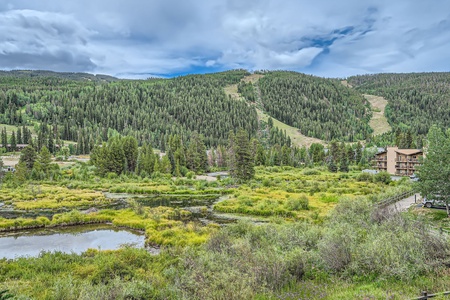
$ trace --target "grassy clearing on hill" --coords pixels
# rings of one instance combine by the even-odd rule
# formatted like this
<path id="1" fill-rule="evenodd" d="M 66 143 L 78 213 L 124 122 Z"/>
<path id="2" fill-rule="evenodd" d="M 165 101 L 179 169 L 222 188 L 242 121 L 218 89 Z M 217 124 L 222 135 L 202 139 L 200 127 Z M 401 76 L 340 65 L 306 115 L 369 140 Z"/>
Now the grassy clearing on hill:
<path id="1" fill-rule="evenodd" d="M 386 105 L 388 104 L 388 101 L 382 97 L 371 95 L 365 94 L 364 97 L 370 102 L 372 109 L 373 114 L 369 124 L 374 131 L 372 135 L 379 135 L 388 132 L 392 129 L 387 120 L 384 114 Z"/>
<path id="2" fill-rule="evenodd" d="M 6 130 L 9 137 L 14 130 L 14 133 L 17 133 L 17 129 L 20 128 L 22 129 L 22 126 L 18 126 L 5 124 L 0 123 L 0 129 L 6 128 Z M 32 136 L 34 137 L 36 136 L 35 133 L 34 126 L 25 126 L 32 132 Z"/>
<path id="3" fill-rule="evenodd" d="M 274 126 L 282 130 L 286 130 L 286 134 L 291 138 L 291 141 L 294 146 L 301 147 L 303 146 L 308 147 L 313 143 L 326 144 L 324 141 L 316 138 L 306 136 L 302 134 L 299 129 L 288 125 L 272 117 L 273 122 Z M 269 115 L 265 113 L 258 109 L 257 108 L 258 118 L 266 122 L 268 121 Z"/>
<path id="4" fill-rule="evenodd" d="M 316 143 L 325 144 L 325 142 L 319 139 L 308 137 L 302 134 L 299 129 L 288 125 L 276 119 L 272 118 L 274 126 L 282 130 L 286 130 L 286 134 L 291 138 L 291 141 L 295 146 L 300 147 L 304 146 L 309 147 L 312 143 Z M 237 84 L 225 86 L 224 90 L 226 94 L 237 100 L 245 100 L 238 92 Z M 243 78 L 242 81 L 247 82 L 255 83 L 261 78 L 265 76 L 261 74 L 253 74 Z M 258 119 L 267 122 L 269 115 L 265 113 L 260 109 L 256 108 L 258 115 Z"/>

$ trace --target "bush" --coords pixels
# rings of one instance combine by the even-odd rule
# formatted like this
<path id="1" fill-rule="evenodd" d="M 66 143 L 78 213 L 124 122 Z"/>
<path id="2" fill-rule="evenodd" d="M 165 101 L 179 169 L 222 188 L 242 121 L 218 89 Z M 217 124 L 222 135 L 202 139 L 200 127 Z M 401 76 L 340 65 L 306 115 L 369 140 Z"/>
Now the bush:
<path id="1" fill-rule="evenodd" d="M 374 177 L 374 181 L 377 182 L 381 182 L 387 184 L 391 183 L 392 179 L 390 174 L 386 172 L 378 172 Z"/>
<path id="2" fill-rule="evenodd" d="M 374 176 L 372 174 L 368 173 L 360 173 L 356 178 L 357 181 L 364 182 L 373 182 L 374 178 Z"/>
<path id="3" fill-rule="evenodd" d="M 307 168 L 303 170 L 302 173 L 304 175 L 319 175 L 322 173 L 319 170 Z"/>
<path id="4" fill-rule="evenodd" d="M 111 180 L 113 179 L 117 179 L 118 177 L 118 175 L 117 174 L 113 172 L 110 172 L 106 174 L 106 178 Z"/>
<path id="5" fill-rule="evenodd" d="M 291 211 L 296 210 L 309 210 L 309 201 L 307 197 L 308 196 L 302 195 L 301 197 L 289 199 L 286 204 L 286 208 Z"/>

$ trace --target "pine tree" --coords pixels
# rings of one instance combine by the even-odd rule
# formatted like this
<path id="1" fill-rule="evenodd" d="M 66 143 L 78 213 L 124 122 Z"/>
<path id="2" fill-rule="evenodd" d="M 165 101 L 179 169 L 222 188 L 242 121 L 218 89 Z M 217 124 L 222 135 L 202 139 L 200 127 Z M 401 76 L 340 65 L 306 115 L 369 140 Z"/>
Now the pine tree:
<path id="1" fill-rule="evenodd" d="M 37 150 L 40 151 L 43 146 L 46 145 L 45 140 L 45 135 L 42 129 L 38 132 L 37 143 Z M 43 126 L 40 127 L 43 128 Z"/>
<path id="2" fill-rule="evenodd" d="M 51 161 L 51 154 L 47 147 L 44 145 L 41 149 L 37 158 L 37 162 L 38 162 L 41 169 L 46 176 L 48 176 L 50 171 L 52 159 Z"/>
<path id="3" fill-rule="evenodd" d="M 2 146 L 5 150 L 6 152 L 7 150 L 7 144 L 8 144 L 7 140 L 7 136 L 6 127 L 4 127 L 1 132 L 1 140 Z"/>
<path id="4" fill-rule="evenodd" d="M 231 176 L 241 181 L 245 181 L 249 180 L 253 178 L 255 172 L 254 167 L 254 159 L 251 154 L 250 145 L 248 134 L 245 130 L 241 129 L 236 134 L 233 153 L 234 152 L 235 166 L 232 173 L 231 171 Z"/>
<path id="5" fill-rule="evenodd" d="M 21 151 L 21 155 L 19 161 L 19 162 L 23 162 L 28 170 L 31 170 L 33 167 L 36 160 L 37 156 L 35 149 L 32 146 L 28 145 Z"/>
<path id="6" fill-rule="evenodd" d="M 29 143 L 29 136 L 27 127 L 24 125 L 23 124 L 22 131 L 23 143 L 25 144 Z"/>
<path id="7" fill-rule="evenodd" d="M 116 174 L 119 175 L 124 171 L 126 163 L 126 158 L 123 149 L 120 137 L 115 137 L 111 139 L 110 139 L 107 144 L 109 149 L 108 153 L 108 171 Z"/>
<path id="8" fill-rule="evenodd" d="M 17 130 L 17 135 L 16 133 L 17 139 L 17 144 L 24 144 L 24 143 L 22 139 L 22 135 L 20 127 Z"/>
<path id="9" fill-rule="evenodd" d="M 227 152 L 226 148 L 222 145 L 219 145 L 217 148 L 217 167 L 221 168 L 226 166 L 227 164 L 228 157 L 227 156 Z"/>
<path id="10" fill-rule="evenodd" d="M 21 185 L 27 180 L 27 177 L 29 173 L 30 173 L 25 161 L 19 161 L 19 162 L 14 173 L 13 179 L 16 184 Z"/>
<path id="11" fill-rule="evenodd" d="M 17 147 L 17 143 L 15 133 L 13 130 L 11 134 L 10 146 L 10 150 L 11 152 L 15 152 Z"/>
<path id="12" fill-rule="evenodd" d="M 169 159 L 167 155 L 164 155 L 161 160 L 159 168 L 160 172 L 164 174 L 170 174 L 172 171 L 172 167 Z"/>
<path id="13" fill-rule="evenodd" d="M 228 139 L 227 158 L 227 165 L 229 169 L 229 171 L 232 177 L 236 177 L 237 172 L 236 151 L 236 141 L 234 133 L 230 131 Z"/>
<path id="14" fill-rule="evenodd" d="M 329 171 L 334 173 L 337 172 L 338 169 L 336 163 L 335 164 L 334 160 L 330 160 L 328 164 L 328 169 Z"/>
<path id="15" fill-rule="evenodd" d="M 330 143 L 329 150 L 328 160 L 332 160 L 336 165 L 338 163 L 340 154 L 340 151 L 338 143 L 336 140 L 334 140 Z"/>
<path id="16" fill-rule="evenodd" d="M 122 139 L 123 146 L 123 150 L 124 152 L 127 165 L 127 171 L 132 172 L 134 172 L 136 168 L 137 163 L 138 151 L 138 144 L 137 139 L 131 136 L 126 137 Z"/>
<path id="17" fill-rule="evenodd" d="M 355 155 L 355 160 L 356 164 L 357 164 L 361 163 L 362 155 L 362 146 L 360 142 L 358 142 L 356 146 Z"/>
<path id="18" fill-rule="evenodd" d="M 187 151 L 187 161 L 189 169 L 197 173 L 200 173 L 206 171 L 207 165 L 207 160 L 206 147 L 203 141 L 203 137 L 194 132 L 191 138 Z"/>
<path id="19" fill-rule="evenodd" d="M 340 172 L 347 172 L 349 171 L 348 160 L 346 156 L 341 160 L 341 161 L 339 169 Z"/>
<path id="20" fill-rule="evenodd" d="M 91 153 L 90 160 L 90 161 L 96 168 L 96 172 L 102 176 L 104 176 L 108 171 L 108 164 L 109 150 L 106 143 L 104 143 L 100 146 L 95 146 Z"/>
<path id="21" fill-rule="evenodd" d="M 52 135 L 53 134 L 49 134 L 48 143 L 47 142 L 48 147 L 47 147 L 50 153 L 54 153 L 55 151 L 54 141 Z"/>
<path id="22" fill-rule="evenodd" d="M 255 165 L 260 166 L 265 165 L 266 163 L 266 156 L 264 148 L 261 144 L 258 144 L 258 145 L 255 157 Z"/>
<path id="23" fill-rule="evenodd" d="M 80 131 L 78 134 L 77 142 L 77 146 L 76 149 L 77 149 L 76 153 L 77 155 L 84 154 L 83 152 L 84 150 L 84 140 Z"/>
<path id="24" fill-rule="evenodd" d="M 154 172 L 161 172 L 161 169 L 160 164 L 161 160 L 159 156 L 160 155 L 157 155 L 154 162 L 154 166 L 153 168 Z"/>
<path id="25" fill-rule="evenodd" d="M 309 154 L 313 163 L 316 163 L 323 162 L 325 154 L 324 151 L 324 147 L 322 144 L 316 143 L 312 143 L 309 149 Z"/>

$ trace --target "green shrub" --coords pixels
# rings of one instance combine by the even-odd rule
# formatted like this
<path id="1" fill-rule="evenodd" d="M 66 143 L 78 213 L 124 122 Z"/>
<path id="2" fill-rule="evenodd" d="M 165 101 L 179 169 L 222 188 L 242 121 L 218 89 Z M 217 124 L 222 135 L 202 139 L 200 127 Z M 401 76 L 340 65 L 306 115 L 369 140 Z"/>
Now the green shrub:
<path id="1" fill-rule="evenodd" d="M 309 201 L 307 197 L 308 196 L 303 195 L 297 198 L 293 198 L 289 199 L 286 203 L 286 208 L 291 211 L 296 210 L 309 210 Z"/>
<path id="2" fill-rule="evenodd" d="M 118 175 L 117 174 L 113 172 L 110 172 L 106 174 L 106 178 L 109 179 L 117 179 L 118 177 Z"/>
<path id="3" fill-rule="evenodd" d="M 319 171 L 320 170 L 307 168 L 302 171 L 303 176 L 304 175 L 309 175 L 307 176 L 314 175 L 319 175 L 322 173 Z"/>
<path id="4" fill-rule="evenodd" d="M 374 176 L 372 174 L 368 173 L 360 173 L 356 178 L 357 181 L 364 182 L 373 182 L 374 178 Z"/>
<path id="5" fill-rule="evenodd" d="M 390 174 L 386 172 L 378 172 L 374 177 L 374 181 L 377 182 L 381 182 L 387 184 L 391 183 L 392 179 Z"/>

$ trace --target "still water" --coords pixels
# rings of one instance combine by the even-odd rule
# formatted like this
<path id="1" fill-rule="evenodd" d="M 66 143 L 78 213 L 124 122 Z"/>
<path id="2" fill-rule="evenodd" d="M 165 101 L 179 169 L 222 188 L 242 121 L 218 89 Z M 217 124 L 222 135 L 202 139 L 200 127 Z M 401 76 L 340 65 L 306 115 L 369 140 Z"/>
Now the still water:
<path id="1" fill-rule="evenodd" d="M 67 253 L 75 253 L 79 254 L 90 248 L 102 250 L 114 250 L 119 248 L 124 245 L 132 245 L 135 247 L 144 247 L 145 239 L 144 234 L 139 232 L 113 228 L 112 226 L 98 225 L 93 226 L 79 226 L 63 228 L 56 228 L 41 230 L 32 230 L 25 232 L 10 233 L 7 235 L 0 235 L 0 259 L 3 258 L 11 259 L 23 256 L 29 256 L 34 257 L 38 256 L 41 251 L 59 251 Z"/>

